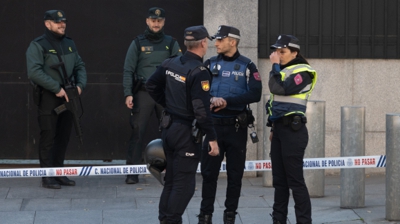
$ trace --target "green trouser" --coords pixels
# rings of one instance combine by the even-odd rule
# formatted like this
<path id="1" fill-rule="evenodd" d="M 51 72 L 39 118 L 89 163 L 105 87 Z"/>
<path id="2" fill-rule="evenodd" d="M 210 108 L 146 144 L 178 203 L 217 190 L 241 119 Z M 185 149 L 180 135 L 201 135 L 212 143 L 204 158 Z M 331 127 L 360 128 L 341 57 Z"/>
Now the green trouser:
<path id="1" fill-rule="evenodd" d="M 143 158 L 143 142 L 144 136 L 150 123 L 151 125 L 150 119 L 155 111 L 158 121 L 162 114 L 163 107 L 155 102 L 145 90 L 139 90 L 135 95 L 133 101 L 134 105 L 131 112 L 130 123 L 133 130 L 129 143 L 129 145 L 126 164 L 131 165 L 136 165 L 144 163 Z M 157 128 L 155 127 L 149 127 L 152 128 Z"/>

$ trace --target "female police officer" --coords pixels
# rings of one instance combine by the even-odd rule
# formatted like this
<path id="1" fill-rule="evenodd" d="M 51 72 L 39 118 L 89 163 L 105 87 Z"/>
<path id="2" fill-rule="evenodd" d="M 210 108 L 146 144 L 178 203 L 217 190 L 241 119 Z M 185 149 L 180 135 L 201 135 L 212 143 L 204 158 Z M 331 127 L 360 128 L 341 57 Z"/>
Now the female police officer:
<path id="1" fill-rule="evenodd" d="M 317 74 L 315 70 L 310 67 L 306 59 L 300 55 L 299 39 L 291 35 L 280 35 L 275 44 L 270 47 L 275 50 L 270 56 L 270 60 L 273 65 L 270 73 L 269 80 L 270 98 L 266 106 L 268 116 L 268 126 L 272 126 L 270 135 L 271 147 L 271 152 L 270 154 L 272 163 L 273 185 L 275 189 L 273 211 L 272 216 L 275 224 L 282 224 L 286 223 L 288 210 L 288 203 L 290 194 L 288 189 L 291 189 L 295 203 L 295 208 L 296 220 L 298 224 L 307 224 L 312 223 L 311 214 L 311 204 L 307 187 L 304 180 L 303 171 L 303 162 L 304 152 L 308 142 L 308 132 L 305 125 L 306 121 L 305 115 L 307 102 L 317 80 Z"/>

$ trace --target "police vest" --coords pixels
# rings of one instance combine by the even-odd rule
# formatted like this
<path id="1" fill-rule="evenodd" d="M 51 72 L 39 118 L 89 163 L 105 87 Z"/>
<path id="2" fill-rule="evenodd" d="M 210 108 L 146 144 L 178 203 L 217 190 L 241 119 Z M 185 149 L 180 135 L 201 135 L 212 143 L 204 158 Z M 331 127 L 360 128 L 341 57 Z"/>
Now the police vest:
<path id="1" fill-rule="evenodd" d="M 165 35 L 162 41 L 156 43 L 149 41 L 143 34 L 135 38 L 135 42 L 137 49 L 138 60 L 136 68 L 136 73 L 140 76 L 145 78 L 144 80 L 148 79 L 152 75 L 156 69 L 156 67 L 160 65 L 163 61 L 171 56 L 173 46 L 176 40 L 169 35 Z"/>
<path id="2" fill-rule="evenodd" d="M 313 74 L 312 82 L 296 94 L 287 96 L 277 95 L 270 93 L 270 98 L 268 108 L 269 113 L 271 120 L 275 120 L 283 116 L 287 116 L 292 114 L 296 114 L 305 115 L 307 102 L 313 90 L 317 80 L 317 75 L 316 71 L 306 64 L 298 64 L 287 67 L 280 72 L 281 76 L 281 80 L 284 81 L 292 74 L 303 72 L 309 72 Z"/>
<path id="3" fill-rule="evenodd" d="M 212 71 L 216 69 L 218 70 L 218 76 L 213 76 L 213 79 L 210 91 L 210 94 L 215 97 L 220 97 L 224 98 L 229 97 L 234 97 L 248 92 L 248 79 L 249 75 L 247 72 L 247 67 L 251 60 L 241 55 L 234 61 L 228 61 L 220 60 L 215 56 L 210 59 L 210 70 Z M 242 104 L 230 105 L 228 103 L 226 109 L 231 110 L 242 111 L 246 108 L 246 104 Z"/>
<path id="4" fill-rule="evenodd" d="M 188 84 L 191 72 L 195 70 L 197 67 L 202 66 L 201 62 L 197 60 L 190 60 L 184 63 L 181 62 L 181 56 L 176 56 L 166 60 L 163 64 L 163 67 L 167 67 L 165 73 L 166 77 L 165 98 L 167 111 L 180 117 L 187 119 L 194 119 L 194 114 L 191 102 L 190 90 Z"/>

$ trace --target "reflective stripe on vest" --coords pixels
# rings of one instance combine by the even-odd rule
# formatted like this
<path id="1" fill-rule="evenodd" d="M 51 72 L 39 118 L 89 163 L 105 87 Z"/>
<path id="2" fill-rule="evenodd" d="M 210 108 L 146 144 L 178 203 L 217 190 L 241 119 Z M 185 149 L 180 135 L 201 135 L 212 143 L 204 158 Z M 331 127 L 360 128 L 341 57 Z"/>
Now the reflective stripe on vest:
<path id="1" fill-rule="evenodd" d="M 304 106 L 304 109 L 306 108 L 307 102 L 315 86 L 317 79 L 317 74 L 315 70 L 310 66 L 306 64 L 298 64 L 287 67 L 280 72 L 282 81 L 285 81 L 290 75 L 302 72 L 309 72 L 313 74 L 312 83 L 308 85 L 304 88 L 297 94 L 285 96 L 277 95 L 270 93 L 270 97 L 269 108 L 270 115 L 274 115 L 277 116 L 277 114 L 274 114 L 274 107 L 273 102 L 289 104 L 295 104 Z M 285 112 L 281 111 L 281 115 L 286 116 L 293 114 L 305 114 L 305 110 L 296 110 L 290 111 Z"/>

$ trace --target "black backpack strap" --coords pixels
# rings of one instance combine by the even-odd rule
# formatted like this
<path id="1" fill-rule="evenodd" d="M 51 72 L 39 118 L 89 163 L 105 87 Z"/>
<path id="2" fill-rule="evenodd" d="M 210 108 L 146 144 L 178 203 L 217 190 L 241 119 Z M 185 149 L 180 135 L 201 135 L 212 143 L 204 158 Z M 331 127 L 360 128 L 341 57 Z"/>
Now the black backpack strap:
<path id="1" fill-rule="evenodd" d="M 141 52 L 141 47 L 140 40 L 138 39 L 143 38 L 143 35 L 141 35 L 137 36 L 134 40 L 137 48 L 137 54 L 138 58 Z"/>
<path id="2" fill-rule="evenodd" d="M 169 49 L 170 57 L 172 55 L 172 51 L 175 43 L 177 41 L 175 39 L 171 37 L 171 40 L 169 45 Z"/>

